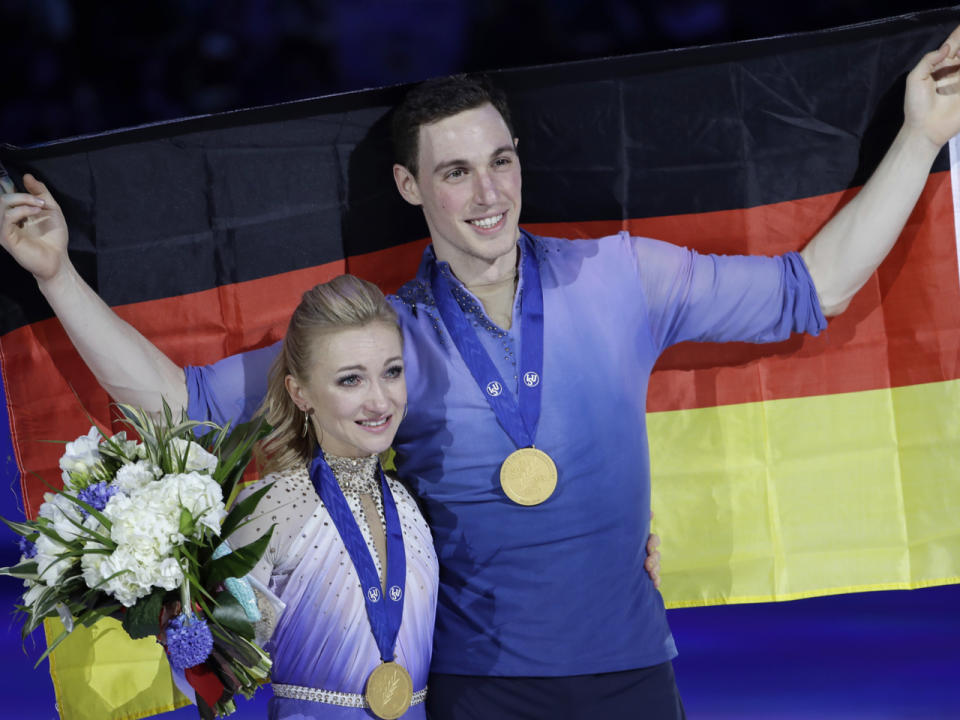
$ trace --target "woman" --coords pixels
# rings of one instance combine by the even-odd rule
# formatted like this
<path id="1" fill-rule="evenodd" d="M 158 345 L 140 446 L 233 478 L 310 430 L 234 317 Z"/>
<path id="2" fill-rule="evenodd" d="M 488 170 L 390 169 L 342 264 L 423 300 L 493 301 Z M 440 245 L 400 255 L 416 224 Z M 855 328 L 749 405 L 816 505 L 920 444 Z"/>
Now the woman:
<path id="1" fill-rule="evenodd" d="M 245 495 L 272 484 L 259 505 L 257 516 L 231 539 L 235 547 L 250 542 L 274 525 L 271 543 L 251 575 L 264 617 L 257 634 L 271 636 L 268 645 L 274 660 L 270 718 L 350 718 L 385 717 L 424 718 L 424 698 L 431 651 L 438 576 L 437 561 L 429 530 L 413 498 L 395 478 L 381 478 L 379 457 L 390 445 L 406 407 L 401 338 L 393 309 L 375 286 L 352 276 L 342 276 L 306 292 L 290 322 L 283 349 L 271 371 L 269 389 L 262 409 L 273 430 L 261 444 L 270 474 L 243 491 Z"/>

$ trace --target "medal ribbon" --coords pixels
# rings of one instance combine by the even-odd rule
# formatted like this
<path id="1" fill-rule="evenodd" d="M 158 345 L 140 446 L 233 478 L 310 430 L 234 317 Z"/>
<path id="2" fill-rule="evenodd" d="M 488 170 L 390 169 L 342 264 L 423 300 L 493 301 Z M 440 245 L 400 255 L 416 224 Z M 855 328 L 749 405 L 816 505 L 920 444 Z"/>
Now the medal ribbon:
<path id="1" fill-rule="evenodd" d="M 381 592 L 380 579 L 373 559 L 334 473 L 325 460 L 322 450 L 318 446 L 310 466 L 310 478 L 344 543 L 361 583 L 368 619 L 383 662 L 393 661 L 396 640 L 402 619 L 406 566 L 401 526 L 396 505 L 382 470 L 378 465 L 383 502 L 386 542 L 386 592 Z"/>
<path id="2" fill-rule="evenodd" d="M 440 315 L 456 347 L 497 418 L 500 425 L 519 448 L 533 446 L 540 414 L 543 359 L 543 299 L 539 269 L 531 239 L 524 232 L 519 243 L 521 255 L 521 309 L 520 321 L 521 343 L 519 398 L 516 398 L 504 381 L 460 307 L 454 294 L 465 292 L 458 285 L 455 291 L 435 260 L 431 267 L 431 288 Z"/>

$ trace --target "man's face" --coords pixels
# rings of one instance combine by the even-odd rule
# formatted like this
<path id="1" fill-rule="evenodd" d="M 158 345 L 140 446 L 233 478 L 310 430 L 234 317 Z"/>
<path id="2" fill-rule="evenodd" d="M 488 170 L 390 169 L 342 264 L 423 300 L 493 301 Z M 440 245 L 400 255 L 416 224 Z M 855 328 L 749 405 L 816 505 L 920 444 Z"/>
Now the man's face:
<path id="1" fill-rule="evenodd" d="M 421 127 L 419 137 L 418 175 L 414 177 L 402 165 L 393 167 L 399 191 L 407 201 L 422 207 L 438 259 L 449 262 L 461 280 L 478 277 L 493 266 L 502 269 L 514 262 L 521 202 L 521 172 L 514 140 L 500 114 L 492 105 L 488 104 Z"/>

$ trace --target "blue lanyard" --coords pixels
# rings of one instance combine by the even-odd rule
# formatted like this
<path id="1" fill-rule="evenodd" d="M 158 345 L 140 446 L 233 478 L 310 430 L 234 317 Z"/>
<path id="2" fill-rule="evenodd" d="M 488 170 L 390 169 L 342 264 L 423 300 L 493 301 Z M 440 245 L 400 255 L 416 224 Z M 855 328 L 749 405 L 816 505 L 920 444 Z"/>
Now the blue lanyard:
<path id="1" fill-rule="evenodd" d="M 406 569 L 405 554 L 401 526 L 395 502 L 383 473 L 379 468 L 383 500 L 386 541 L 387 590 L 384 598 L 376 567 L 359 528 L 340 487 L 319 446 L 310 465 L 310 478 L 344 543 L 361 583 L 368 619 L 383 662 L 393 661 L 396 640 L 402 619 Z"/>
<path id="2" fill-rule="evenodd" d="M 458 302 L 458 297 L 467 298 L 466 292 L 460 284 L 452 287 L 436 261 L 431 264 L 431 289 L 441 318 L 456 347 L 503 429 L 518 447 L 533 447 L 540 413 L 543 360 L 543 299 L 539 268 L 531 239 L 523 233 L 519 245 L 521 256 L 520 326 L 521 342 L 519 397 L 515 397 L 485 350 Z"/>

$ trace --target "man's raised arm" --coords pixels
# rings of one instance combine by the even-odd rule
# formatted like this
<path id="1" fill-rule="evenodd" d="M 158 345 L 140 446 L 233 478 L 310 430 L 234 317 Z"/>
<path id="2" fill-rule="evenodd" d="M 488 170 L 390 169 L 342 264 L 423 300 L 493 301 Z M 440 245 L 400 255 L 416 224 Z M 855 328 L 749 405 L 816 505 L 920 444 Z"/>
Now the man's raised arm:
<path id="1" fill-rule="evenodd" d="M 960 27 L 957 27 L 938 50 L 926 54 L 907 77 L 904 107 L 904 124 L 878 167 L 861 191 L 833 218 L 829 221 L 801 252 L 816 287 L 822 310 L 827 316 L 841 313 L 883 260 L 899 236 L 924 187 L 931 167 L 942 146 L 960 130 Z"/>
<path id="2" fill-rule="evenodd" d="M 57 203 L 45 186 L 30 175 L 24 175 L 25 193 L 14 193 L 12 187 L 4 187 L 0 202 L 0 243 L 20 265 L 33 274 L 41 290 L 85 362 L 105 389 L 115 400 L 140 406 L 151 412 L 159 412 L 164 398 L 176 413 L 187 405 L 187 392 L 183 370 L 129 324 L 118 317 L 78 275 L 67 254 L 68 231 L 64 217 Z"/>

